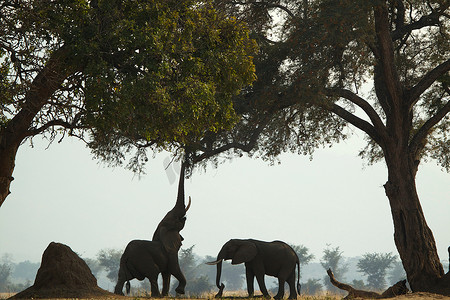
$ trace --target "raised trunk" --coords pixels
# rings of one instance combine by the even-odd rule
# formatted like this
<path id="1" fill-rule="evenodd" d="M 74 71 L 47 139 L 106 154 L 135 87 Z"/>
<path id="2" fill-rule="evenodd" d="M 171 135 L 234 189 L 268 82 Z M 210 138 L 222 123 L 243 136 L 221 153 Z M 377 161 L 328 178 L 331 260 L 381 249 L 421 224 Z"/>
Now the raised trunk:
<path id="1" fill-rule="evenodd" d="M 176 208 L 180 210 L 181 212 L 181 208 L 184 212 L 185 208 L 185 195 L 184 188 L 185 174 L 186 162 L 183 160 L 181 165 L 179 182 L 178 186 L 178 190 L 176 203 L 174 209 Z"/>
<path id="2" fill-rule="evenodd" d="M 175 245 L 177 246 L 173 247 L 173 241 L 170 242 L 171 246 L 170 248 L 178 250 L 181 245 L 182 238 L 179 233 L 184 227 L 186 219 L 185 217 L 187 209 L 185 205 L 184 196 L 184 187 L 185 167 L 185 163 L 183 162 L 181 167 L 179 183 L 178 188 L 177 198 L 175 206 L 168 212 L 158 225 L 158 226 L 154 233 L 152 240 L 155 241 L 160 241 L 163 239 L 167 239 L 169 235 L 167 230 L 171 233 L 172 237 L 171 239 L 176 239 Z M 164 241 L 163 244 L 167 247 Z"/>
<path id="3" fill-rule="evenodd" d="M 415 176 L 417 168 L 417 162 L 410 158 L 403 151 L 403 154 L 386 156 L 386 162 L 388 169 L 389 177 L 388 181 L 384 186 L 386 194 L 389 199 L 390 203 L 394 226 L 394 240 L 408 278 L 409 283 L 413 292 L 424 291 L 428 291 L 443 276 L 444 272 L 437 253 L 435 240 L 431 231 L 426 222 L 424 214 L 420 204 L 416 189 L 415 180 Z"/>

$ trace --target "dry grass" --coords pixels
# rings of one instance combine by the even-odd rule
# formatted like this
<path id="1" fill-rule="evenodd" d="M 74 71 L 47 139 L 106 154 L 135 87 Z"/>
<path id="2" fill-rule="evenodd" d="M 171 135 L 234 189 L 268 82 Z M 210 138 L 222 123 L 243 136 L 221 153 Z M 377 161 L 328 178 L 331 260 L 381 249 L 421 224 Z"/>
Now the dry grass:
<path id="1" fill-rule="evenodd" d="M 413 293 L 404 295 L 389 299 L 402 300 L 450 300 L 450 297 L 435 294 L 427 293 Z M 127 297 L 121 296 L 113 297 L 93 298 L 88 299 L 90 300 L 130 300 L 149 299 L 149 295 L 142 293 L 140 294 L 136 293 L 135 295 Z M 321 294 L 323 295 L 311 296 L 299 296 L 296 300 L 335 300 L 342 299 L 342 296 L 329 294 Z M 193 300 L 201 300 L 214 299 L 214 293 L 206 294 L 200 297 L 196 297 L 178 298 L 173 297 L 161 298 L 164 300 L 171 300 L 175 299 L 180 300 L 184 299 Z M 240 293 L 235 293 L 229 292 L 224 299 L 243 299 L 245 296 Z M 13 293 L 0 293 L 0 299 L 6 299 L 15 294 Z M 254 300 L 260 300 L 265 298 L 255 297 Z M 69 300 L 61 298 L 62 299 L 50 299 L 53 300 Z"/>

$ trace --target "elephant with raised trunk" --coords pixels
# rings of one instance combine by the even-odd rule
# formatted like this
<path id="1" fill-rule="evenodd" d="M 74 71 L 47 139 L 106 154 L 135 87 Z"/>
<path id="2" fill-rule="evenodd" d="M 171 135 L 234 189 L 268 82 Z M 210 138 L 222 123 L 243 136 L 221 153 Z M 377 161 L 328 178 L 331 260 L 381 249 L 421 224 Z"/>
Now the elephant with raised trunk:
<path id="1" fill-rule="evenodd" d="M 250 239 L 243 240 L 239 239 L 232 239 L 224 244 L 217 256 L 217 260 L 212 262 L 208 262 L 209 265 L 217 265 L 217 269 L 216 284 L 219 290 L 215 297 L 218 298 L 222 297 L 224 286 L 220 281 L 222 266 L 222 261 L 231 259 L 232 265 L 245 263 L 247 287 L 249 297 L 254 297 L 254 277 L 256 276 L 257 281 L 261 291 L 266 298 L 270 298 L 264 282 L 264 275 L 267 274 L 278 278 L 279 287 L 278 292 L 274 297 L 276 299 L 282 299 L 284 295 L 284 285 L 286 281 L 289 285 L 290 291 L 289 299 L 297 299 L 297 294 L 295 284 L 295 268 L 296 264 L 298 276 L 297 281 L 297 290 L 300 295 L 300 285 L 299 281 L 300 275 L 300 265 L 298 257 L 294 250 L 288 245 L 281 241 L 266 242 Z"/>
<path id="2" fill-rule="evenodd" d="M 117 283 L 114 293 L 123 295 L 123 284 L 127 282 L 126 288 L 128 294 L 130 289 L 129 280 L 134 279 L 142 280 L 148 278 L 150 282 L 152 295 L 153 297 L 166 296 L 168 295 L 170 283 L 170 276 L 173 275 L 179 282 L 178 287 L 174 290 L 179 294 L 185 294 L 186 279 L 180 268 L 178 258 L 178 252 L 182 244 L 183 238 L 179 232 L 184 228 L 186 220 L 186 213 L 190 207 L 191 201 L 190 196 L 188 205 L 185 206 L 184 184 L 186 161 L 183 161 L 181 167 L 177 199 L 176 203 L 173 209 L 168 212 L 159 224 L 153 235 L 152 241 L 138 240 L 134 240 L 129 243 L 121 257 Z M 162 294 L 160 293 L 157 283 L 158 274 L 162 274 L 163 284 Z"/>

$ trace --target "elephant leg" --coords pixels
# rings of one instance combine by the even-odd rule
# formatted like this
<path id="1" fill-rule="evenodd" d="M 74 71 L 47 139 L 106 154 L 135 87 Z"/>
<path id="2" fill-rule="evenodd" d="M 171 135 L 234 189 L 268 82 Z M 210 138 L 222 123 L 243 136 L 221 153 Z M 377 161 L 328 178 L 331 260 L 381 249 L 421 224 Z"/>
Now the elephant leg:
<path id="1" fill-rule="evenodd" d="M 121 278 L 119 278 L 115 287 L 114 292 L 115 294 L 120 295 L 124 295 L 123 290 L 123 286 L 125 282 L 125 280 Z"/>
<path id="2" fill-rule="evenodd" d="M 158 286 L 158 282 L 157 282 L 160 271 L 159 266 L 157 265 L 152 257 L 147 257 L 139 266 L 140 274 L 135 277 L 139 280 L 144 280 L 146 277 L 149 280 L 151 288 L 151 296 L 154 297 L 160 297 L 161 295 Z M 137 268 L 134 272 L 137 273 Z M 136 268 L 137 267 L 135 265 L 134 268 Z"/>
<path id="3" fill-rule="evenodd" d="M 123 265 L 119 269 L 118 276 L 118 280 L 114 290 L 114 293 L 120 295 L 124 295 L 123 290 L 123 286 L 127 279 L 126 276 Z"/>
<path id="4" fill-rule="evenodd" d="M 166 272 L 162 272 L 162 282 L 163 280 L 162 296 L 164 297 L 168 296 L 168 294 L 170 286 L 170 278 L 171 274 Z"/>
<path id="5" fill-rule="evenodd" d="M 169 267 L 169 271 L 179 282 L 178 287 L 174 290 L 179 294 L 185 294 L 186 279 L 181 270 L 179 264 L 178 260 L 178 256 L 175 252 L 175 255 L 171 255 L 169 258 L 169 263 L 168 261 Z"/>
<path id="6" fill-rule="evenodd" d="M 152 274 L 149 278 L 150 283 L 151 287 L 151 296 L 154 297 L 161 297 L 161 295 L 159 289 L 157 280 L 158 278 L 158 274 Z"/>
<path id="7" fill-rule="evenodd" d="M 284 295 L 285 281 L 284 277 L 279 276 L 278 278 L 278 282 L 279 286 L 277 294 L 274 297 L 274 299 L 283 299 Z"/>
<path id="8" fill-rule="evenodd" d="M 248 295 L 251 299 L 254 295 L 254 277 L 255 277 L 252 269 L 246 265 L 246 277 L 247 285 Z"/>
<path id="9" fill-rule="evenodd" d="M 255 272 L 256 278 L 259 286 L 262 293 L 265 298 L 270 298 L 270 296 L 265 285 L 264 276 L 264 272 Z"/>
<path id="10" fill-rule="evenodd" d="M 290 291 L 290 294 L 288 299 L 295 299 L 297 298 L 297 294 L 295 282 L 295 269 L 289 276 L 286 281 L 288 283 Z"/>
<path id="11" fill-rule="evenodd" d="M 181 271 L 182 270 L 180 270 L 176 272 L 172 275 L 179 281 L 178 287 L 175 289 L 176 293 L 181 294 L 185 294 L 186 279 L 185 278 Z"/>

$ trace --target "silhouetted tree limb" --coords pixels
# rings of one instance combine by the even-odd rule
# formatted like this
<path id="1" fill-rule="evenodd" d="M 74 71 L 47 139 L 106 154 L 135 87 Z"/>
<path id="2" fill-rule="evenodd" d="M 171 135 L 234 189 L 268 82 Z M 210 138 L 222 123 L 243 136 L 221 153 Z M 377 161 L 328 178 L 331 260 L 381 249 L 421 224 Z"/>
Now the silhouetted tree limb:
<path id="1" fill-rule="evenodd" d="M 347 284 L 342 283 L 336 280 L 333 273 L 331 269 L 327 269 L 327 273 L 330 279 L 330 282 L 335 286 L 340 289 L 345 290 L 349 293 L 344 299 L 360 298 L 369 299 L 374 299 L 389 298 L 408 293 L 409 291 L 406 286 L 406 280 L 399 281 L 394 285 L 390 287 L 384 292 L 380 294 L 370 291 L 358 290 Z"/>

